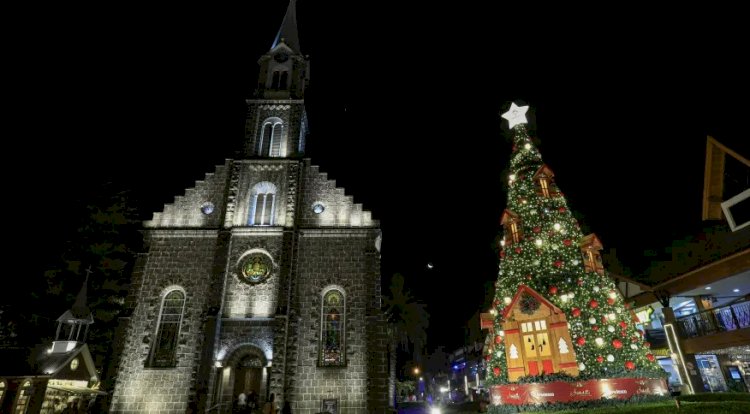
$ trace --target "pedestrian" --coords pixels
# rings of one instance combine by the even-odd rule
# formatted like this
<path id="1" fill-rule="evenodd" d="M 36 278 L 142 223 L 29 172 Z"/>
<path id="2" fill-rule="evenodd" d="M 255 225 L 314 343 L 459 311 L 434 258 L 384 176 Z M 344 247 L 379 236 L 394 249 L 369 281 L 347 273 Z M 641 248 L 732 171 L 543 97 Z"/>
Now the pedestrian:
<path id="1" fill-rule="evenodd" d="M 271 393 L 269 399 L 264 405 L 262 412 L 262 414 L 277 414 L 277 411 L 275 403 L 275 397 L 274 393 Z"/>
<path id="2" fill-rule="evenodd" d="M 285 401 L 281 411 L 281 414 L 292 414 L 291 406 L 289 401 Z"/>

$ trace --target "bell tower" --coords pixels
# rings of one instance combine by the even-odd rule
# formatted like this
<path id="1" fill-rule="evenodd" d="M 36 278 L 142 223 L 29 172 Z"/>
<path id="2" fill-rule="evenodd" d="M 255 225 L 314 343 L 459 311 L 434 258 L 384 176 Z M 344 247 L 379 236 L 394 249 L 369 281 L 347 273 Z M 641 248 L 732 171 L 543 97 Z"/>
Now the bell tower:
<path id="1" fill-rule="evenodd" d="M 246 100 L 248 107 L 245 132 L 244 156 L 255 158 L 297 158 L 304 154 L 305 139 L 307 132 L 307 120 L 304 105 L 304 95 L 309 82 L 309 59 L 301 53 L 296 18 L 296 0 L 290 0 L 284 19 L 269 51 L 258 59 L 259 71 L 257 86 L 253 98 Z"/>

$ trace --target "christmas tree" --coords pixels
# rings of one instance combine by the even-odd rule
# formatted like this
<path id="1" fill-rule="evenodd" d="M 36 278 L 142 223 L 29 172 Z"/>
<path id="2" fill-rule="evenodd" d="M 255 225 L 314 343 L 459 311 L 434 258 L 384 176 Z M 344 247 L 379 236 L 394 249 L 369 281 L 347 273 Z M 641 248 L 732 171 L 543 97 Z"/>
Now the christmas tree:
<path id="1" fill-rule="evenodd" d="M 568 207 L 564 196 L 555 183 L 553 171 L 543 163 L 540 153 L 528 135 L 525 115 L 529 106 L 518 107 L 514 102 L 509 111 L 501 116 L 508 120 L 513 142 L 508 187 L 507 207 L 502 216 L 503 233 L 501 239 L 499 272 L 492 310 L 491 328 L 486 342 L 487 384 L 546 382 L 551 380 L 572 381 L 612 378 L 663 378 L 665 374 L 649 351 L 649 345 L 636 327 L 636 318 L 603 267 L 600 254 L 602 246 L 595 234 L 584 235 Z"/>

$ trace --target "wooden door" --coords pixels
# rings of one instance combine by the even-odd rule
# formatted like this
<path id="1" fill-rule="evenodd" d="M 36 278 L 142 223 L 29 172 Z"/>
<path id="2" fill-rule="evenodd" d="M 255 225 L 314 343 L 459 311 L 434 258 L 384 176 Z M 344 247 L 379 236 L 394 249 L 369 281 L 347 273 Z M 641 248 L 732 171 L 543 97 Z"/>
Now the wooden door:
<path id="1" fill-rule="evenodd" d="M 521 328 L 523 347 L 524 360 L 526 368 L 526 375 L 540 375 L 540 369 L 546 374 L 550 374 L 554 372 L 552 345 L 549 338 L 546 320 L 538 320 L 534 321 L 523 322 L 520 324 Z"/>

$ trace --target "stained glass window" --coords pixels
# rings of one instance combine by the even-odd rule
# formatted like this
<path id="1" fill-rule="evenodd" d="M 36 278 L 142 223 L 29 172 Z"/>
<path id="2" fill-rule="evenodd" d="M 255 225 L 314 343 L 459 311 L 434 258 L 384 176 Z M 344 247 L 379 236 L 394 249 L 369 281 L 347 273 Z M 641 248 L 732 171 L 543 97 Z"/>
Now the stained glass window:
<path id="1" fill-rule="evenodd" d="M 345 364 L 344 330 L 345 324 L 345 302 L 343 294 L 339 290 L 333 289 L 326 292 L 323 297 L 322 310 L 322 322 L 320 352 L 320 364 L 324 366 L 340 366 Z"/>
<path id="2" fill-rule="evenodd" d="M 174 367 L 176 364 L 176 350 L 180 328 L 184 307 L 185 298 L 184 293 L 178 290 L 173 290 L 164 297 L 162 304 L 156 339 L 153 346 L 149 365 L 152 367 Z"/>
<path id="3" fill-rule="evenodd" d="M 25 414 L 27 409 L 31 388 L 31 382 L 27 380 L 23 384 L 16 400 L 15 414 Z"/>

